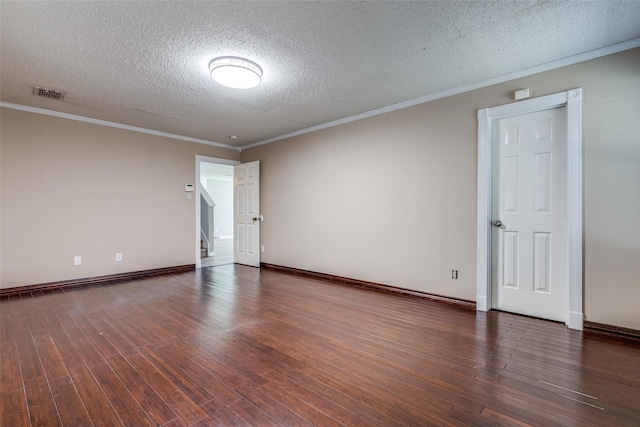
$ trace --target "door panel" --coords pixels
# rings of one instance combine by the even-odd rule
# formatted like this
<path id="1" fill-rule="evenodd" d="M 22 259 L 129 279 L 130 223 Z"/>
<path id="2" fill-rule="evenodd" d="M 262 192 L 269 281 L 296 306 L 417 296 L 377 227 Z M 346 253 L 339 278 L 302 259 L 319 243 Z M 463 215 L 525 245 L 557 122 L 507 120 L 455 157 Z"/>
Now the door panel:
<path id="1" fill-rule="evenodd" d="M 502 196 L 503 198 L 503 209 L 505 213 L 517 213 L 519 204 L 518 201 L 518 193 L 519 189 L 518 187 L 519 169 L 518 165 L 519 159 L 517 156 L 504 157 L 504 176 Z"/>
<path id="2" fill-rule="evenodd" d="M 551 197 L 551 165 L 552 163 L 551 152 L 539 153 L 535 154 L 534 188 L 534 209 L 536 213 L 550 213 Z"/>
<path id="3" fill-rule="evenodd" d="M 566 108 L 560 108 L 494 121 L 492 221 L 498 220 L 503 224 L 492 227 L 492 306 L 497 309 L 554 320 L 566 321 L 566 171 Z"/>
<path id="4" fill-rule="evenodd" d="M 503 233 L 503 261 L 502 282 L 503 286 L 517 289 L 518 287 L 519 244 L 519 236 L 517 231 L 507 231 Z"/>
<path id="5" fill-rule="evenodd" d="M 539 292 L 549 292 L 550 268 L 551 237 L 551 233 L 537 232 L 534 235 L 534 291 Z"/>
<path id="6" fill-rule="evenodd" d="M 259 161 L 245 163 L 234 166 L 234 219 L 236 234 L 234 241 L 234 262 L 247 265 L 258 267 L 260 266 L 260 230 L 261 216 L 259 212 Z"/>

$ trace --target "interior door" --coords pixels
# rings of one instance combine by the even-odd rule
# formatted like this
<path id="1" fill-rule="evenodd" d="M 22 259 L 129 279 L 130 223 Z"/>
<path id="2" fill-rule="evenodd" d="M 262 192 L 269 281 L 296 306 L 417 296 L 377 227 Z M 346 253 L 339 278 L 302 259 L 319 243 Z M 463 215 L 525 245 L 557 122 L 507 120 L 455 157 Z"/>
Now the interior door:
<path id="1" fill-rule="evenodd" d="M 492 306 L 500 310 L 566 322 L 566 216 L 566 107 L 494 121 L 492 212 Z"/>
<path id="2" fill-rule="evenodd" d="M 259 161 L 234 165 L 234 226 L 235 230 L 234 241 L 234 262 L 256 267 L 260 267 L 260 224 L 262 220 L 259 203 Z"/>

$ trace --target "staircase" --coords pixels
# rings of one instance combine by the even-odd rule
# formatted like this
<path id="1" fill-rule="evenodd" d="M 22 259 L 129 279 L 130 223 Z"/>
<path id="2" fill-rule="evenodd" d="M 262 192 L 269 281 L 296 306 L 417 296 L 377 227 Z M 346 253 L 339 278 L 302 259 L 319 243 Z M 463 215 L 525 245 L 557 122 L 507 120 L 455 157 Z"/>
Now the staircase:
<path id="1" fill-rule="evenodd" d="M 200 209 L 200 219 L 201 217 L 200 225 L 201 247 L 201 258 L 208 257 L 209 254 L 213 254 L 214 224 L 214 212 L 215 204 L 205 188 L 201 188 L 200 198 L 201 202 Z"/>

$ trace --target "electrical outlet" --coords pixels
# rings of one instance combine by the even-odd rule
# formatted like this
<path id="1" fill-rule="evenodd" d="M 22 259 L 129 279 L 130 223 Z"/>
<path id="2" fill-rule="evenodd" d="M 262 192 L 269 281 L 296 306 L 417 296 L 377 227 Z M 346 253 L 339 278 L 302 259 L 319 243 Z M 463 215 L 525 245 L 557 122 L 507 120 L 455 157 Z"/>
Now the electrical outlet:
<path id="1" fill-rule="evenodd" d="M 454 279 L 458 279 L 458 270 L 452 270 L 452 273 L 451 278 Z"/>
<path id="2" fill-rule="evenodd" d="M 82 257 L 80 256 L 74 256 L 74 266 L 78 266 L 82 265 Z"/>
<path id="3" fill-rule="evenodd" d="M 115 261 L 118 262 L 124 261 L 123 260 L 123 254 L 121 253 L 116 253 L 115 257 Z"/>
<path id="4" fill-rule="evenodd" d="M 264 254 L 265 250 L 265 246 L 263 245 L 261 245 L 261 252 L 263 252 Z"/>

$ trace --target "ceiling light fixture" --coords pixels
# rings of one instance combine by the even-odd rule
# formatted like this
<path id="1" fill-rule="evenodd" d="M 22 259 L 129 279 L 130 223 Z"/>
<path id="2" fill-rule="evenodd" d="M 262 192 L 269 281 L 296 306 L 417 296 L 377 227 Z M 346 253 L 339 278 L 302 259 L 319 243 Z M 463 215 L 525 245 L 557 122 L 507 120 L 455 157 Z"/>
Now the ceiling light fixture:
<path id="1" fill-rule="evenodd" d="M 240 89 L 246 89 L 255 87 L 261 82 L 262 70 L 260 66 L 254 62 L 243 58 L 230 56 L 214 58 L 209 64 L 210 73 L 212 78 L 218 83 L 228 87 Z"/>

